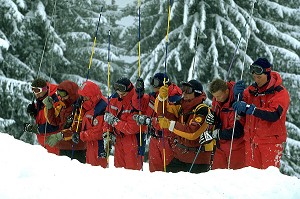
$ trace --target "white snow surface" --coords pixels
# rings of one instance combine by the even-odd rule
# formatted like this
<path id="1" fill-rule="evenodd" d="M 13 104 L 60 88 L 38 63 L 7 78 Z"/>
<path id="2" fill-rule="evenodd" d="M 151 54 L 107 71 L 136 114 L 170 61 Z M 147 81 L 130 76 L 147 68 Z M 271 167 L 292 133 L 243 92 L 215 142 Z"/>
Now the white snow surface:
<path id="1" fill-rule="evenodd" d="M 80 163 L 76 160 L 71 161 L 68 157 L 58 156 L 47 153 L 45 149 L 38 145 L 31 145 L 15 139 L 8 134 L 0 133 L 0 154 L 1 158 L 0 171 L 0 199 L 64 199 L 68 198 L 77 199 L 88 198 L 90 199 L 97 198 L 170 198 L 174 199 L 181 198 L 208 198 L 212 199 L 229 198 L 257 199 L 262 198 L 283 199 L 300 198 L 300 181 L 297 177 L 292 177 L 281 174 L 277 168 L 271 167 L 265 170 L 260 170 L 249 167 L 238 170 L 215 170 L 200 174 L 181 173 L 167 173 L 161 172 L 149 173 L 147 164 L 144 165 L 144 171 L 137 171 L 113 168 L 113 158 L 110 159 L 110 168 L 105 169 Z"/>

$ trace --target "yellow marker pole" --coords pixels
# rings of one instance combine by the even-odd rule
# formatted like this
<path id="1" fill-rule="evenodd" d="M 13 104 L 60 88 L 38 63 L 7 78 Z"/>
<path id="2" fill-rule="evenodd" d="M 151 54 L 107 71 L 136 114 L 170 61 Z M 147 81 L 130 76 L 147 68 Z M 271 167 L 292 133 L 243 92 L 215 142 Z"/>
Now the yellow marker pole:
<path id="1" fill-rule="evenodd" d="M 168 8 L 168 20 L 167 25 L 166 40 L 166 44 L 165 59 L 164 78 L 164 87 L 166 84 L 166 76 L 167 60 L 168 45 L 169 39 L 169 35 L 168 37 L 170 26 L 170 20 L 171 4 L 171 0 L 170 0 Z M 164 131 L 162 128 L 163 136 L 162 135 L 163 143 L 163 154 L 164 168 L 165 173 L 166 171 L 166 154 L 165 150 L 164 135 Z M 163 100 L 163 105 L 162 110 L 163 116 L 164 118 L 164 113 L 165 105 Z"/>

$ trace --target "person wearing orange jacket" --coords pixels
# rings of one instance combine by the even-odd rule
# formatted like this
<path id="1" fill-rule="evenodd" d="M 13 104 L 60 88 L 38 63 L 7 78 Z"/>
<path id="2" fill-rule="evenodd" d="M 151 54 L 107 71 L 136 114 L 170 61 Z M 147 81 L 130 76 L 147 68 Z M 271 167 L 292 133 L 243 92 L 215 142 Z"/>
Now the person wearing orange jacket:
<path id="1" fill-rule="evenodd" d="M 53 125 L 59 125 L 59 132 L 51 135 L 46 138 L 46 143 L 51 146 L 55 146 L 59 148 L 61 157 L 63 155 L 70 157 L 72 159 L 77 159 L 79 162 L 84 163 L 86 162 L 86 144 L 81 140 L 77 143 L 72 142 L 72 135 L 80 130 L 81 126 L 81 120 L 83 113 L 81 108 L 80 110 L 81 103 L 79 99 L 78 90 L 78 86 L 76 83 L 69 80 L 65 80 L 58 85 L 57 89 L 57 93 L 60 97 L 60 100 L 58 104 L 53 104 L 53 100 L 49 95 L 42 101 L 45 105 L 46 109 L 46 117 L 49 123 Z"/>
<path id="2" fill-rule="evenodd" d="M 183 93 L 183 97 L 179 104 L 171 105 L 167 102 L 168 94 L 168 86 L 162 86 L 159 91 L 159 94 L 156 100 L 155 105 L 158 115 L 159 124 L 161 128 L 167 129 L 171 132 L 171 144 L 174 154 L 174 158 L 167 166 L 167 171 L 174 172 L 184 171 L 186 172 L 199 173 L 208 171 L 210 167 L 211 155 L 215 143 L 209 131 L 211 127 L 205 122 L 205 118 L 210 111 L 209 107 L 203 103 L 206 98 L 206 95 L 200 82 L 196 80 L 189 80 L 191 81 L 181 83 L 181 89 Z"/>
<path id="3" fill-rule="evenodd" d="M 239 169 L 245 167 L 245 145 L 243 136 L 244 136 L 244 126 L 245 121 L 243 117 L 235 117 L 235 112 L 231 105 L 235 102 L 233 88 L 235 83 L 231 81 L 227 82 L 223 80 L 219 79 L 215 79 L 210 83 L 209 88 L 209 92 L 213 95 L 212 104 L 212 109 L 215 113 L 208 114 L 205 121 L 209 124 L 215 124 L 215 129 L 213 133 L 213 137 L 217 140 L 217 147 L 214 156 L 213 164 L 211 169 L 227 169 L 229 165 L 229 169 Z M 230 164 L 228 164 L 229 158 L 231 153 Z M 233 129 L 234 125 L 235 127 L 234 132 Z M 232 147 L 231 146 L 231 140 L 232 140 Z M 232 134 L 233 136 L 233 141 L 232 138 Z"/>
<path id="4" fill-rule="evenodd" d="M 238 114 L 245 116 L 246 120 L 244 128 L 245 150 L 246 157 L 245 162 L 246 166 L 250 166 L 261 169 L 265 169 L 271 166 L 280 167 L 280 160 L 282 156 L 283 148 L 283 143 L 286 142 L 287 136 L 287 132 L 285 124 L 286 120 L 286 116 L 290 102 L 290 98 L 287 90 L 282 84 L 282 80 L 279 73 L 271 70 L 272 64 L 265 58 L 258 58 L 250 67 L 250 72 L 255 82 L 244 90 L 244 85 L 243 81 L 237 82 L 235 86 L 235 95 L 239 94 L 241 101 L 234 102 L 233 107 Z"/>
<path id="5" fill-rule="evenodd" d="M 180 88 L 175 84 L 170 82 L 168 76 L 163 73 L 157 73 L 150 79 L 150 83 L 153 88 L 154 92 L 148 94 L 144 94 L 144 83 L 142 79 L 138 79 L 136 87 L 136 93 L 133 98 L 133 103 L 135 107 L 140 107 L 141 114 L 135 115 L 135 119 L 138 125 L 148 125 L 148 133 L 150 134 L 149 151 L 148 157 L 149 163 L 149 168 L 150 172 L 160 171 L 164 171 L 164 164 L 168 165 L 174 157 L 169 141 L 169 136 L 170 132 L 166 129 L 162 130 L 159 125 L 157 121 L 157 114 L 154 110 L 154 104 L 155 100 L 158 95 L 159 88 L 164 85 L 164 78 L 165 80 L 165 84 L 168 85 L 168 103 L 173 104 L 180 100 L 182 93 Z"/>
<path id="6" fill-rule="evenodd" d="M 104 121 L 103 119 L 105 110 L 107 106 L 107 99 L 103 96 L 101 91 L 98 85 L 91 81 L 87 81 L 79 88 L 78 93 L 83 99 L 82 106 L 85 112 L 82 119 L 82 125 L 80 133 L 73 134 L 72 138 L 73 142 L 78 143 L 79 139 L 86 143 L 87 147 L 86 154 L 86 163 L 90 164 L 94 166 L 100 166 L 106 169 L 107 165 L 107 162 L 103 139 L 103 130 L 102 132 Z"/>
<path id="7" fill-rule="evenodd" d="M 35 133 L 37 137 L 37 139 L 40 145 L 44 147 L 49 153 L 53 153 L 54 154 L 59 155 L 59 149 L 56 147 L 49 146 L 49 145 L 45 143 L 46 137 L 52 134 L 53 134 L 57 133 L 59 128 L 58 126 L 49 124 L 46 120 L 44 113 L 44 105 L 42 101 L 49 95 L 53 98 L 54 102 L 58 102 L 58 96 L 56 95 L 56 91 L 57 85 L 51 84 L 43 79 L 39 78 L 37 78 L 31 83 L 32 91 L 36 98 L 36 103 L 33 102 L 27 106 L 27 113 L 34 118 L 35 118 L 35 124 L 33 125 L 29 123 L 24 124 L 24 129 L 25 131 Z"/>
<path id="8" fill-rule="evenodd" d="M 142 153 L 144 146 L 139 147 L 140 143 L 139 139 L 140 137 L 139 133 L 140 129 L 136 122 L 133 118 L 133 115 L 138 113 L 132 106 L 132 98 L 134 94 L 135 90 L 133 85 L 128 78 L 119 78 L 113 85 L 114 89 L 116 92 L 116 96 L 110 99 L 104 117 L 105 124 L 102 132 L 113 132 L 116 137 L 115 149 L 114 154 L 114 166 L 118 168 L 122 167 L 128 169 L 138 170 L 142 169 L 143 158 L 142 157 Z"/>

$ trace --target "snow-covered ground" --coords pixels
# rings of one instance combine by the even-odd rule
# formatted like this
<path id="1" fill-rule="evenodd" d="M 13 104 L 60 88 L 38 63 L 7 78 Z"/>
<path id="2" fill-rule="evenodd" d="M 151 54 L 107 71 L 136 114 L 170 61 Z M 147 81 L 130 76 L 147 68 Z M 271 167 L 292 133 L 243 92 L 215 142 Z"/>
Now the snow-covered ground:
<path id="1" fill-rule="evenodd" d="M 117 169 L 113 167 L 113 158 L 110 162 L 110 168 L 105 169 L 84 164 L 82 164 L 75 160 L 72 161 L 68 158 L 47 153 L 41 146 L 28 144 L 18 140 L 7 134 L 0 133 L 0 155 L 1 159 L 0 168 L 0 199 L 69 199 L 118 198 L 165 198 L 184 198 L 188 199 L 195 198 L 208 198 L 212 199 L 229 198 L 257 199 L 261 198 L 280 199 L 300 199 L 300 179 L 284 175 L 279 172 L 277 168 L 272 167 L 266 170 L 260 170 L 248 167 L 240 170 L 215 170 L 200 174 L 193 174 L 180 172 L 175 174 L 160 172 L 150 173 L 146 163 L 143 171 L 137 171 L 121 169 Z"/>

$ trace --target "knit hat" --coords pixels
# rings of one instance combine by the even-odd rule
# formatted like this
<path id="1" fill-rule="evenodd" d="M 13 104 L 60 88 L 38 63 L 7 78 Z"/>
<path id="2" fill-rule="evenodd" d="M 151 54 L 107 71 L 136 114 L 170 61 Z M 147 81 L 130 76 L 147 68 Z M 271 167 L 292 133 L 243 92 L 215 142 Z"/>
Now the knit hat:
<path id="1" fill-rule="evenodd" d="M 181 84 L 184 86 L 188 86 L 192 88 L 194 92 L 196 97 L 201 95 L 203 91 L 203 87 L 201 83 L 199 81 L 195 80 L 191 80 L 188 82 L 182 82 Z"/>
<path id="2" fill-rule="evenodd" d="M 268 80 L 270 79 L 270 75 L 272 64 L 265 58 L 259 58 L 251 65 L 256 65 L 262 67 L 264 69 L 269 69 L 264 71 L 266 72 L 262 72 L 268 76 Z"/>
<path id="3" fill-rule="evenodd" d="M 169 83 L 169 79 L 167 75 L 164 73 L 156 73 L 153 78 L 150 79 L 150 84 L 155 87 L 160 87 L 164 85 L 164 77 L 165 79 L 165 83 Z M 155 80 L 159 80 L 158 82 Z"/>
<path id="4" fill-rule="evenodd" d="M 131 82 L 128 78 L 121 78 L 117 80 L 114 85 L 114 88 L 117 92 L 117 90 L 123 92 L 129 92 L 133 87 L 133 86 Z"/>
<path id="5" fill-rule="evenodd" d="M 47 86 L 47 84 L 45 80 L 40 78 L 38 78 L 34 80 L 31 85 L 32 87 L 36 87 L 43 88 Z"/>

